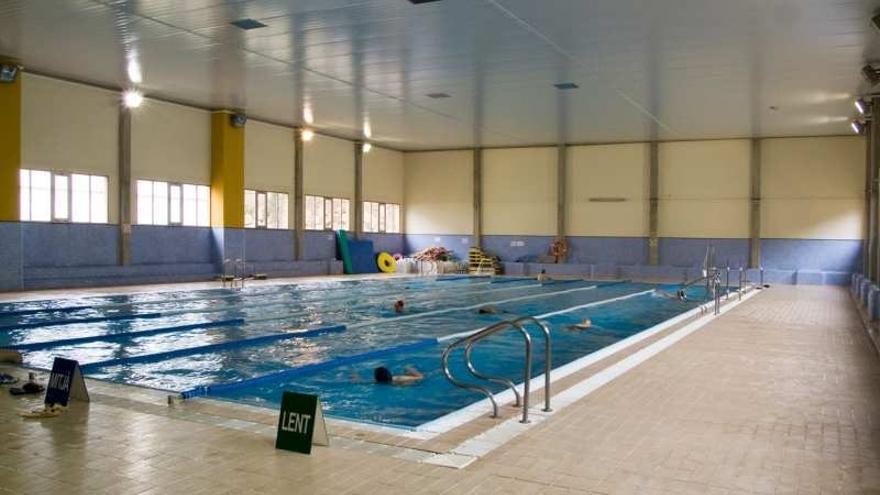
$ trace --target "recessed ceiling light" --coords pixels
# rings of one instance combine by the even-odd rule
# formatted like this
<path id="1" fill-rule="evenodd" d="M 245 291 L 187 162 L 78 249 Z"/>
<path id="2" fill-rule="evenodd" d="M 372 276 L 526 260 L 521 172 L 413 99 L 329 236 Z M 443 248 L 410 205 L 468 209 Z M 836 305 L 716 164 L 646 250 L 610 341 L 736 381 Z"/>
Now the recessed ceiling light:
<path id="1" fill-rule="evenodd" d="M 301 135 L 303 141 L 311 141 L 314 137 L 314 132 L 310 129 L 303 129 Z"/>
<path id="2" fill-rule="evenodd" d="M 229 23 L 244 30 L 250 30 L 254 29 L 267 27 L 267 25 L 261 22 L 254 19 L 248 18 L 233 21 Z"/>
<path id="3" fill-rule="evenodd" d="M 867 115 L 870 110 L 870 105 L 865 99 L 859 98 L 854 101 L 854 105 L 858 111 L 862 115 Z"/>
<path id="4" fill-rule="evenodd" d="M 440 92 L 436 92 L 434 93 L 430 93 L 426 95 L 427 97 L 435 99 L 449 98 L 451 95 L 447 93 Z"/>
<path id="5" fill-rule="evenodd" d="M 372 147 L 371 143 L 366 142 L 368 143 L 363 143 L 362 148 L 363 153 L 369 153 L 372 148 Z"/>
<path id="6" fill-rule="evenodd" d="M 851 123 L 851 127 L 854 133 L 858 134 L 862 134 L 864 130 L 864 124 L 858 121 L 852 121 Z"/>
<path id="7" fill-rule="evenodd" d="M 143 100 L 143 95 L 139 91 L 131 89 L 133 90 L 126 90 L 123 94 L 123 101 L 124 105 L 128 108 L 137 108 L 142 104 Z"/>
<path id="8" fill-rule="evenodd" d="M 555 87 L 560 90 L 567 90 L 576 89 L 580 87 L 576 84 L 572 82 L 565 82 L 563 83 L 558 83 L 554 84 Z"/>
<path id="9" fill-rule="evenodd" d="M 127 71 L 128 77 L 131 83 L 137 84 L 141 83 L 143 78 L 141 69 L 140 65 L 136 59 L 133 58 L 128 61 L 127 67 Z"/>
<path id="10" fill-rule="evenodd" d="M 314 114 L 312 109 L 310 105 L 306 104 L 304 107 L 303 112 L 303 120 L 308 124 L 312 124 L 314 121 Z"/>

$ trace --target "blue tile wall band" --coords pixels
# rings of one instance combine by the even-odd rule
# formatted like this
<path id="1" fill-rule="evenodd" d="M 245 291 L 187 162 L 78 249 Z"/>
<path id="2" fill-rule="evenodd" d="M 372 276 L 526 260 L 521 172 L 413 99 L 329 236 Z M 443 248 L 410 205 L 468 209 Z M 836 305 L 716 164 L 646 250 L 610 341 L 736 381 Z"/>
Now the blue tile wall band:
<path id="1" fill-rule="evenodd" d="M 283 340 L 310 337 L 343 331 L 347 328 L 343 325 L 337 325 L 310 329 L 305 331 L 274 334 L 207 345 L 180 349 L 158 353 L 148 354 L 88 363 L 81 366 L 84 370 L 119 365 L 160 361 L 180 357 L 245 347 L 257 346 Z"/>
<path id="2" fill-rule="evenodd" d="M 49 313 L 62 312 L 67 313 L 94 308 L 92 306 L 67 306 L 69 307 L 49 308 L 45 308 L 29 309 L 0 312 L 0 317 L 19 316 L 30 315 L 44 313 Z"/>
<path id="3" fill-rule="evenodd" d="M 241 318 L 224 320 L 152 329 L 148 330 L 127 332 L 57 340 L 41 342 L 11 345 L 6 348 L 24 351 L 52 348 L 56 347 L 101 341 L 113 341 L 139 337 L 156 335 L 166 333 L 181 332 L 198 329 L 220 327 L 231 327 L 243 325 L 246 321 Z"/>
<path id="4" fill-rule="evenodd" d="M 410 343 L 371 351 L 355 355 L 337 357 L 320 362 L 296 367 L 236 382 L 223 383 L 199 387 L 191 390 L 182 392 L 181 397 L 185 399 L 253 386 L 258 384 L 277 381 L 310 374 L 337 367 L 376 359 L 397 353 L 430 347 L 439 343 L 435 337 Z"/>
<path id="5" fill-rule="evenodd" d="M 439 277 L 435 280 L 438 282 L 452 281 L 465 279 L 472 278 L 471 276 L 467 275 L 464 275 L 460 276 L 449 276 Z"/>
<path id="6" fill-rule="evenodd" d="M 132 319 L 150 319 L 162 317 L 163 313 L 138 313 L 136 314 L 126 314 L 98 317 L 72 319 L 50 320 L 40 322 L 26 323 L 22 323 L 0 326 L 0 331 L 6 331 L 20 329 L 36 328 L 83 323 L 92 323 L 108 321 L 114 321 Z"/>

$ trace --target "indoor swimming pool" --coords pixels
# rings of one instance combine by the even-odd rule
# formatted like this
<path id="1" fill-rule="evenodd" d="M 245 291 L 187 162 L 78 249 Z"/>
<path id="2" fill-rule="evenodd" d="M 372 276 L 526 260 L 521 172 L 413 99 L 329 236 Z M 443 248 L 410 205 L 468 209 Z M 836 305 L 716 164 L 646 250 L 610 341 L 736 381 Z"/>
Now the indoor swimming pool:
<path id="1" fill-rule="evenodd" d="M 79 360 L 87 377 L 169 391 L 188 398 L 207 397 L 277 409 L 283 390 L 319 394 L 327 416 L 414 429 L 483 399 L 483 395 L 454 386 L 443 376 L 440 354 L 455 337 L 516 316 L 533 315 L 550 325 L 553 339 L 553 367 L 559 367 L 697 307 L 705 290 L 692 286 L 690 302 L 668 297 L 657 285 L 619 281 L 554 280 L 541 283 L 532 278 L 451 276 L 447 277 L 397 278 L 256 286 L 243 289 L 217 289 L 0 304 L 0 346 L 21 350 L 26 367 L 49 369 L 55 356 Z M 474 358 L 484 372 L 506 376 L 519 383 L 522 378 L 523 352 L 522 337 L 511 331 L 490 338 L 475 347 Z M 382 386 L 371 383 L 372 370 L 381 364 L 400 374 L 406 366 L 415 366 L 426 378 L 411 386 Z M 543 339 L 534 338 L 533 377 L 543 372 Z M 587 330 L 573 330 L 572 325 L 589 318 L 593 325 Z M 452 372 L 465 370 L 463 359 L 452 357 Z M 405 310 L 399 314 L 392 309 L 396 300 L 405 300 Z M 495 314 L 479 313 L 480 306 L 493 305 Z"/>

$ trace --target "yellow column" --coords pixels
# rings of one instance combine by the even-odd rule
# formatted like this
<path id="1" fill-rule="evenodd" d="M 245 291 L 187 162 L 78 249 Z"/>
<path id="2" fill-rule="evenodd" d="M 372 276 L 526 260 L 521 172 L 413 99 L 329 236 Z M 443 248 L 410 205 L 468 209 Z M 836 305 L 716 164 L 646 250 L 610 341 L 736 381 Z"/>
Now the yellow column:
<path id="1" fill-rule="evenodd" d="M 20 208 L 19 201 L 19 172 L 21 164 L 21 75 L 20 73 L 13 83 L 0 83 L 0 221 L 13 222 L 19 220 Z"/>
<path id="2" fill-rule="evenodd" d="M 233 127 L 231 117 L 231 113 L 227 111 L 217 111 L 212 114 L 212 162 L 211 185 L 211 226 L 216 227 L 243 228 L 244 143 L 244 127 Z"/>

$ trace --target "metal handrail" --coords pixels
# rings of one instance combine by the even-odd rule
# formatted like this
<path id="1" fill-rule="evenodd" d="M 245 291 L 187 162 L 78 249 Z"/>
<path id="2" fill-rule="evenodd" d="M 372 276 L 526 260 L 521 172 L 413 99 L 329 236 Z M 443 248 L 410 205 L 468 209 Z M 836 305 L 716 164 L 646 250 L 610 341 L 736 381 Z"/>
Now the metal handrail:
<path id="1" fill-rule="evenodd" d="M 544 411 L 550 411 L 550 370 L 552 354 L 550 331 L 546 324 L 530 316 L 525 316 L 517 319 L 499 322 L 474 333 L 463 337 L 450 344 L 444 351 L 442 355 L 442 365 L 444 374 L 450 382 L 459 387 L 483 393 L 491 402 L 493 409 L 492 417 L 498 417 L 498 405 L 491 390 L 484 386 L 458 379 L 452 373 L 449 368 L 449 357 L 453 349 L 464 346 L 465 350 L 464 355 L 466 365 L 471 374 L 477 378 L 505 385 L 513 391 L 516 401 L 515 406 L 522 406 L 522 423 L 528 423 L 532 354 L 532 342 L 530 334 L 524 327 L 524 323 L 533 322 L 541 329 L 545 337 L 545 406 Z M 524 338 L 525 346 L 525 351 L 523 375 L 523 391 L 521 396 L 513 382 L 507 378 L 489 375 L 482 373 L 474 366 L 471 358 L 473 346 L 483 339 L 510 328 L 518 330 Z"/>
<path id="2" fill-rule="evenodd" d="M 524 316 L 514 320 L 513 324 L 522 324 L 527 322 L 531 322 L 537 325 L 543 332 L 545 339 L 545 369 L 544 373 L 545 379 L 544 391 L 545 399 L 545 403 L 544 412 L 551 412 L 552 410 L 550 405 L 551 383 L 552 353 L 552 342 L 549 325 L 531 316 Z"/>

